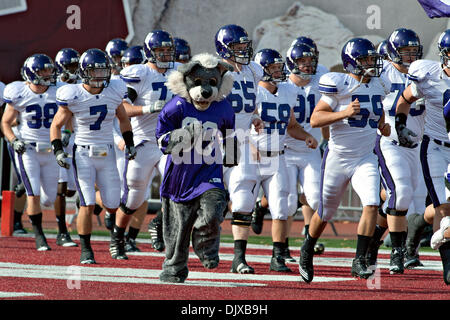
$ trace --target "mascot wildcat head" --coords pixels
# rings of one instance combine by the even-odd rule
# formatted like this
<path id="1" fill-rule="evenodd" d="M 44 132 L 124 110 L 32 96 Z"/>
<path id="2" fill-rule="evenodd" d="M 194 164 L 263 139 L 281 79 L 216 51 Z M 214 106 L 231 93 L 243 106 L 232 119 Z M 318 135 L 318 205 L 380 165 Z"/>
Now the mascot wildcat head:
<path id="1" fill-rule="evenodd" d="M 233 75 L 227 72 L 233 70 L 232 66 L 224 62 L 220 58 L 208 53 L 201 53 L 193 57 L 188 63 L 180 65 L 177 70 L 171 73 L 168 78 L 166 85 L 173 93 L 182 97 L 193 104 L 198 111 L 203 111 L 207 110 L 213 101 L 221 101 L 231 92 L 233 85 Z"/>

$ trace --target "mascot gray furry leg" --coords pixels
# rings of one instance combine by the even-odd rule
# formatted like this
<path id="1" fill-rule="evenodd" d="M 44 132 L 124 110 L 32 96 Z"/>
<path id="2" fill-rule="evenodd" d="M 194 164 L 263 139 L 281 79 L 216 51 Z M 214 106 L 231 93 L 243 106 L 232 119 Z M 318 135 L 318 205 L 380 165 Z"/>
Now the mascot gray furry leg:
<path id="1" fill-rule="evenodd" d="M 191 233 L 194 251 L 206 268 L 211 269 L 217 267 L 219 262 L 219 251 L 221 224 L 223 220 L 223 211 L 227 205 L 226 198 L 226 192 L 221 189 L 215 188 L 207 191 L 198 197 L 188 202 L 182 202 L 178 203 L 166 198 L 163 199 L 163 230 L 164 240 L 166 247 L 166 256 L 163 266 L 163 271 L 160 275 L 160 280 L 164 282 L 171 282 L 180 283 L 184 282 L 188 275 L 188 269 L 187 265 L 189 256 L 189 246 Z"/>

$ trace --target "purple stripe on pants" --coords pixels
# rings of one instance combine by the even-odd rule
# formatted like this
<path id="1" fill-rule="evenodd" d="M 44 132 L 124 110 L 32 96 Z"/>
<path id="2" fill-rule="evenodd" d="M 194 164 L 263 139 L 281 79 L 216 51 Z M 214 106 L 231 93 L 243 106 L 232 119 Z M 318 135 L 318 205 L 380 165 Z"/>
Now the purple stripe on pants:
<path id="1" fill-rule="evenodd" d="M 14 169 L 16 173 L 16 175 L 18 179 L 18 184 L 20 184 L 22 183 L 22 179 L 18 168 L 15 159 L 15 152 L 12 146 L 8 141 L 7 143 L 7 147 L 8 153 L 11 159 L 13 166 Z"/>
<path id="2" fill-rule="evenodd" d="M 322 161 L 321 166 L 321 170 L 320 189 L 320 196 L 319 201 L 318 214 L 321 219 L 322 219 L 323 215 L 323 191 L 324 179 L 324 175 L 326 163 L 326 159 L 328 155 L 329 150 L 327 146 L 324 152 Z"/>
<path id="3" fill-rule="evenodd" d="M 19 163 L 20 173 L 28 196 L 34 196 L 34 195 L 31 184 L 30 182 L 23 163 L 23 154 L 18 154 L 18 159 Z"/>
<path id="4" fill-rule="evenodd" d="M 423 173 L 426 186 L 430 197 L 435 208 L 441 205 L 439 198 L 434 187 L 429 167 L 428 160 L 427 152 L 430 141 L 430 138 L 426 135 L 424 135 L 423 138 L 420 149 L 420 157 Z"/>
<path id="5" fill-rule="evenodd" d="M 376 142 L 374 150 L 378 158 L 379 166 L 381 170 L 381 176 L 383 181 L 383 185 L 387 187 L 390 191 L 389 195 L 388 208 L 393 210 L 397 209 L 395 208 L 396 200 L 395 183 L 386 164 L 386 162 L 382 152 L 380 144 L 381 136 L 377 135 Z"/>
<path id="6" fill-rule="evenodd" d="M 129 160 L 127 156 L 125 156 L 125 165 L 123 173 L 123 181 L 124 193 L 121 200 L 121 205 L 122 203 L 125 207 L 128 197 L 129 190 L 128 186 L 127 181 L 126 175 L 127 177 L 127 172 L 128 168 Z"/>
<path id="7" fill-rule="evenodd" d="M 80 187 L 77 170 L 75 153 L 77 147 L 75 143 L 73 146 L 73 165 L 74 171 L 73 169 L 75 181 L 76 186 L 80 199 L 80 206 L 86 206 L 86 203 Z"/>

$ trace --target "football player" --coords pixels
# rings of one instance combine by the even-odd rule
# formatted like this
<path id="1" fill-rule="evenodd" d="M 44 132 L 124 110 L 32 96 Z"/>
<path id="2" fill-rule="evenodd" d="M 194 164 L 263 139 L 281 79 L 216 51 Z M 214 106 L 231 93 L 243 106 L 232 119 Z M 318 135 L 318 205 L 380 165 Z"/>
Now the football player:
<path id="1" fill-rule="evenodd" d="M 175 61 L 180 63 L 184 63 L 188 62 L 191 58 L 191 49 L 189 44 L 186 40 L 179 38 L 174 38 L 175 54 Z"/>
<path id="2" fill-rule="evenodd" d="M 414 132 L 408 126 L 410 110 L 414 102 L 423 97 L 425 98 L 425 127 L 420 152 L 421 163 L 427 189 L 432 201 L 435 212 L 433 222 L 433 228 L 435 232 L 432 236 L 430 246 L 434 249 L 439 249 L 443 265 L 443 277 L 446 284 L 450 284 L 450 234 L 450 205 L 447 200 L 445 190 L 445 181 L 443 177 L 447 172 L 450 162 L 450 143 L 443 114 L 443 110 L 450 97 L 450 28 L 440 35 L 438 42 L 440 61 L 420 60 L 412 63 L 408 71 L 411 82 L 401 95 L 397 103 L 395 119 L 395 126 L 400 144 L 411 148 L 415 143 L 416 136 L 420 136 L 420 132 Z"/>
<path id="3" fill-rule="evenodd" d="M 305 233 L 307 232 L 312 215 L 318 209 L 319 197 L 321 153 L 319 148 L 315 149 L 310 148 L 302 141 L 294 139 L 288 134 L 285 141 L 286 149 L 286 163 L 289 176 L 289 195 L 288 199 L 289 213 L 288 225 L 290 229 L 294 215 L 297 211 L 299 199 L 297 185 L 299 181 L 304 195 L 301 200 L 305 226 Z M 310 118 L 316 104 L 320 98 L 320 94 L 318 89 L 320 76 L 323 74 L 317 74 L 318 58 L 318 53 L 314 48 L 303 43 L 299 43 L 290 47 L 287 53 L 286 62 L 287 67 L 290 73 L 288 83 L 292 85 L 297 98 L 297 102 L 293 110 L 297 121 L 300 125 L 318 141 L 328 141 L 329 135 L 328 127 L 319 128 L 311 128 L 310 123 Z M 286 244 L 287 255 L 289 250 L 287 242 Z M 323 71 L 327 70 L 324 66 Z"/>
<path id="4" fill-rule="evenodd" d="M 384 203 L 384 215 L 387 219 L 392 247 L 390 262 L 390 274 L 400 274 L 404 272 L 404 257 L 403 242 L 406 237 L 407 227 L 406 214 L 424 213 L 425 209 L 426 188 L 421 172 L 419 146 L 423 134 L 425 105 L 415 103 L 411 106 L 407 126 L 418 135 L 412 139 L 413 143 L 407 147 L 400 143 L 396 131 L 392 130 L 390 136 L 378 136 L 375 151 L 379 159 L 379 166 L 386 192 L 386 199 Z M 400 28 L 393 31 L 387 41 L 386 50 L 390 61 L 385 61 L 381 77 L 390 92 L 383 101 L 383 105 L 385 116 L 385 120 L 393 129 L 395 126 L 395 110 L 399 97 L 410 81 L 406 78 L 410 64 L 422 57 L 422 48 L 419 37 L 413 30 Z M 372 266 L 376 261 L 376 253 L 382 236 L 384 232 L 383 224 L 377 226 L 373 239 L 369 262 Z M 416 261 L 408 261 L 407 266 L 416 266 L 420 263 L 416 257 Z M 407 253 L 410 260 L 416 255 L 413 249 Z"/>
<path id="5" fill-rule="evenodd" d="M 80 238 L 81 248 L 80 264 L 91 264 L 96 263 L 90 241 L 92 229 L 92 216 L 96 199 L 95 185 L 100 191 L 103 203 L 107 211 L 115 213 L 120 201 L 120 181 L 116 165 L 113 144 L 113 120 L 116 116 L 120 122 L 121 131 L 126 144 L 125 153 L 128 160 L 132 160 L 136 155 L 130 123 L 123 106 L 122 102 L 126 97 L 126 86 L 121 80 L 111 80 L 111 67 L 107 55 L 99 49 L 90 49 L 83 53 L 80 59 L 80 75 L 82 79 L 82 84 L 68 84 L 58 89 L 56 96 L 59 109 L 52 123 L 50 137 L 54 153 L 58 164 L 66 169 L 70 166 L 61 141 L 61 128 L 66 122 L 71 121 L 74 129 L 73 164 L 77 191 L 80 198 L 80 207 L 77 222 L 77 230 Z M 124 239 L 113 232 L 111 233 L 110 252 L 113 259 L 127 259 L 124 250 Z"/>
<path id="6" fill-rule="evenodd" d="M 315 138 L 304 130 L 296 120 L 294 114 L 294 109 L 297 99 L 295 88 L 290 84 L 281 82 L 286 80 L 285 67 L 284 61 L 279 53 L 272 49 L 263 49 L 256 54 L 255 61 L 262 66 L 264 73 L 258 87 L 256 102 L 258 112 L 264 124 L 264 129 L 251 129 L 251 143 L 254 148 L 255 157 L 257 162 L 256 171 L 252 176 L 256 176 L 255 190 L 259 190 L 261 185 L 267 198 L 272 219 L 273 254 L 271 259 L 270 270 L 282 272 L 292 272 L 285 264 L 285 244 L 288 230 L 287 222 L 290 211 L 288 206 L 289 184 L 290 177 L 286 167 L 284 149 L 287 132 L 293 139 L 301 140 L 305 147 L 316 149 L 318 144 Z"/>
<path id="7" fill-rule="evenodd" d="M 263 71 L 260 65 L 251 60 L 253 55 L 252 43 L 245 29 L 240 26 L 232 24 L 221 27 L 215 35 L 215 41 L 216 53 L 226 62 L 233 66 L 234 83 L 232 92 L 227 97 L 235 111 L 235 130 L 242 133 L 237 135 L 240 145 L 241 155 L 237 166 L 230 168 L 224 168 L 224 182 L 230 193 L 232 218 L 232 230 L 234 242 L 234 258 L 232 263 L 231 272 L 243 274 L 254 273 L 254 269 L 247 264 L 245 257 L 246 248 L 255 200 L 254 192 L 259 192 L 254 187 L 256 183 L 255 168 L 255 163 L 250 160 L 248 139 L 242 138 L 247 136 L 251 123 L 258 129 L 263 126 L 262 120 L 258 117 L 255 103 L 257 86 L 263 75 Z"/>
<path id="8" fill-rule="evenodd" d="M 120 79 L 120 72 L 122 69 L 122 64 L 121 60 L 125 52 L 129 48 L 127 43 L 124 39 L 116 38 L 109 41 L 106 46 L 105 51 L 107 53 L 112 68 L 112 72 L 111 79 Z"/>
<path id="9" fill-rule="evenodd" d="M 116 220 L 116 227 L 122 232 L 130 220 L 132 215 L 139 217 L 145 216 L 148 205 L 147 200 L 150 194 L 150 187 L 154 168 L 164 168 L 164 158 L 155 139 L 155 133 L 158 115 L 167 101 L 171 100 L 172 94 L 165 85 L 167 77 L 175 66 L 175 54 L 172 36 L 164 30 L 154 30 L 147 35 L 144 42 L 144 50 L 147 60 L 147 64 L 137 64 L 126 67 L 121 72 L 121 77 L 126 83 L 128 90 L 128 96 L 133 104 L 125 102 L 124 105 L 128 115 L 131 119 L 136 147 L 139 151 L 137 158 L 132 162 L 125 161 L 124 177 L 121 203 Z M 152 237 L 153 247 L 159 251 L 165 250 L 162 239 Z M 161 228 L 163 224 L 159 224 L 156 228 Z M 163 172 L 159 171 L 162 177 Z"/>
<path id="10" fill-rule="evenodd" d="M 313 264 L 314 246 L 326 225 L 336 212 L 349 181 L 361 199 L 363 210 L 358 229 L 356 254 L 352 264 L 352 275 L 367 279 L 373 273 L 367 268 L 365 256 L 371 237 L 374 231 L 378 209 L 380 189 L 380 179 L 378 169 L 378 160 L 372 149 L 375 147 L 377 128 L 385 136 L 390 135 L 390 126 L 384 122 L 384 115 L 381 101 L 386 92 L 379 78 L 382 68 L 382 61 L 374 46 L 369 40 L 362 38 L 353 38 L 344 45 L 341 54 L 344 69 L 348 71 L 347 74 L 331 72 L 321 76 L 319 83 L 319 90 L 322 96 L 315 108 L 310 120 L 310 124 L 313 128 L 317 127 L 330 126 L 330 140 L 324 155 L 321 168 L 321 190 L 318 210 L 313 215 L 308 232 L 302 245 L 299 269 L 302 279 L 306 282 L 312 282 L 314 274 Z"/>
<path id="11" fill-rule="evenodd" d="M 23 70 L 27 82 L 17 81 L 7 85 L 4 91 L 4 99 L 7 104 L 2 120 L 2 129 L 6 139 L 10 142 L 15 152 L 15 157 L 20 169 L 20 175 L 23 180 L 27 195 L 27 206 L 26 211 L 33 227 L 37 251 L 46 251 L 51 249 L 47 243 L 42 227 L 42 215 L 41 202 L 46 206 L 53 204 L 56 198 L 58 175 L 59 170 L 51 155 L 50 134 L 50 126 L 57 110 L 56 99 L 56 76 L 54 63 L 51 58 L 44 54 L 35 54 L 26 60 Z M 19 137 L 14 134 L 12 127 L 17 117 Z M 68 230 L 59 230 L 64 232 Z"/>

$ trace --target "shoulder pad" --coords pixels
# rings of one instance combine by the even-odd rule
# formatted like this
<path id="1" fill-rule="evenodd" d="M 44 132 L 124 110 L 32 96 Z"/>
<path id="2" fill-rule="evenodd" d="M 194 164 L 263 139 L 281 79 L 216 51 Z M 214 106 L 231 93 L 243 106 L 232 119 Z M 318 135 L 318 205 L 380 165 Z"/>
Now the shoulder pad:
<path id="1" fill-rule="evenodd" d="M 77 98 L 77 90 L 76 90 L 78 86 L 77 84 L 67 84 L 63 86 L 58 88 L 56 92 L 56 103 L 59 105 L 66 106 L 72 101 Z"/>
<path id="2" fill-rule="evenodd" d="M 121 70 L 120 74 L 120 78 L 124 81 L 128 83 L 136 83 L 140 82 L 144 75 L 146 71 L 147 66 L 142 64 L 136 64 L 127 67 Z"/>
<path id="3" fill-rule="evenodd" d="M 254 61 L 250 61 L 250 63 L 248 66 L 252 73 L 253 73 L 255 82 L 257 83 L 260 81 L 264 74 L 264 72 L 261 66 L 262 65 L 260 65 Z"/>
<path id="4" fill-rule="evenodd" d="M 22 81 L 15 81 L 5 86 L 3 93 L 3 100 L 7 103 L 14 103 L 17 99 L 21 98 L 21 93 L 26 82 Z"/>
<path id="5" fill-rule="evenodd" d="M 441 68 L 440 66 L 440 62 L 428 60 L 424 60 L 420 59 L 422 60 L 417 60 L 413 62 L 410 66 L 408 70 L 408 78 L 413 81 L 419 82 L 422 81 L 430 75 L 435 72 L 439 72 Z"/>
<path id="6" fill-rule="evenodd" d="M 111 79 L 108 87 L 109 87 L 121 97 L 119 98 L 126 99 L 127 97 L 127 88 L 125 82 L 119 79 Z"/>
<path id="7" fill-rule="evenodd" d="M 319 92 L 326 95 L 334 95 L 338 93 L 342 78 L 343 74 L 335 72 L 330 72 L 321 76 L 319 82 Z"/>

